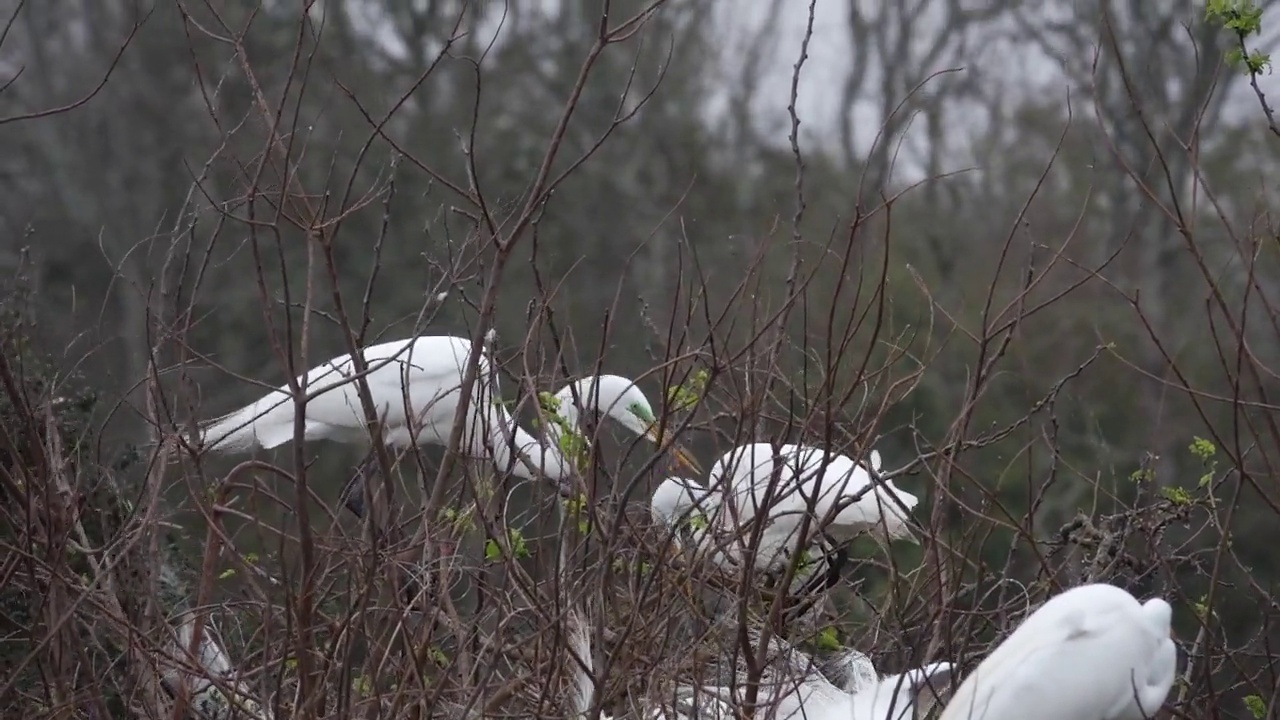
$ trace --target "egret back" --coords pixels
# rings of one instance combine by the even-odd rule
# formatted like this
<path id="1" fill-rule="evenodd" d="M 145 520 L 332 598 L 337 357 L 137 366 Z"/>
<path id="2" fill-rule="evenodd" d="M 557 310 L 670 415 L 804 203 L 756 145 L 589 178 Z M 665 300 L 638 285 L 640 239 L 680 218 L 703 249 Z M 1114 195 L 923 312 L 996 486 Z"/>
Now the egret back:
<path id="1" fill-rule="evenodd" d="M 818 530 L 817 522 L 827 522 L 827 527 L 846 536 L 877 528 L 883 522 L 893 535 L 907 526 L 905 514 L 894 497 L 909 511 L 919 502 L 916 497 L 897 488 L 890 482 L 875 486 L 869 472 L 850 458 L 813 447 L 785 443 L 775 450 L 769 443 L 754 443 L 735 448 L 720 458 L 711 470 L 709 481 L 726 483 L 738 513 L 737 521 L 744 526 L 763 512 L 769 519 L 769 525 L 762 535 L 756 558 L 756 565 L 767 568 L 777 562 L 779 550 L 797 548 L 800 540 L 798 531 L 805 514 L 812 512 L 811 535 Z M 875 452 L 870 460 L 873 467 L 879 467 L 879 454 Z M 731 513 L 724 512 L 721 523 L 732 522 Z M 849 502 L 849 498 L 861 495 L 857 501 Z"/>
<path id="2" fill-rule="evenodd" d="M 408 428 L 410 412 L 417 414 L 423 443 L 443 444 L 459 399 L 462 374 L 472 346 L 466 339 L 449 336 L 428 336 L 377 344 L 361 350 L 368 369 L 365 379 L 386 434 L 387 442 L 398 446 L 412 442 Z M 330 439 L 356 443 L 367 434 L 350 354 L 344 354 L 315 367 L 297 379 L 311 397 L 305 407 L 305 440 Z M 207 423 L 201 428 L 201 439 L 216 451 L 243 451 L 258 447 L 271 449 L 292 440 L 295 408 L 288 385 L 276 388 L 249 405 Z M 488 361 L 481 356 L 474 392 L 473 408 L 477 399 L 487 398 Z"/>
<path id="3" fill-rule="evenodd" d="M 732 544 L 727 542 L 728 552 L 709 541 L 710 533 L 722 511 L 719 493 L 714 489 L 703 488 L 696 482 L 682 478 L 672 477 L 661 482 L 651 497 L 650 510 L 652 518 L 657 522 L 666 525 L 672 532 L 672 542 L 676 548 L 693 552 L 707 552 L 709 560 L 718 566 L 727 568 L 736 566 Z"/>
<path id="4" fill-rule="evenodd" d="M 964 682 L 948 704 L 939 720 L 1013 720 L 1027 717 L 1031 710 L 1038 720 L 1136 720 L 1145 716 L 1134 701 L 1135 683 L 1141 692 L 1150 663 L 1163 641 L 1144 620 L 1142 608 L 1128 592 L 1110 585 L 1095 584 L 1076 587 L 1052 598 L 1028 617 Z M 1148 715 L 1153 714 L 1159 703 L 1146 708 Z"/>
<path id="5" fill-rule="evenodd" d="M 831 521 L 831 525 L 856 532 L 880 526 L 883 517 L 885 523 L 890 526 L 906 524 L 906 517 L 899 503 L 908 511 L 913 510 L 918 503 L 917 497 L 898 488 L 890 481 L 877 485 L 866 468 L 845 456 L 834 456 L 823 473 L 823 487 L 830 486 L 834 495 L 832 504 L 842 498 L 860 497 L 840 510 Z"/>
<path id="6" fill-rule="evenodd" d="M 729 450 L 712 467 L 708 478 L 713 487 L 720 487 L 733 502 L 733 509 L 725 508 L 717 520 L 722 531 L 739 534 L 734 546 L 741 552 L 747 550 L 750 543 L 749 524 L 758 517 L 768 518 L 754 557 L 755 566 L 766 570 L 781 560 L 783 551 L 799 545 L 798 529 L 814 491 L 805 484 L 814 477 L 823 460 L 821 452 L 793 444 L 784 444 L 775 449 L 770 443 L 752 443 Z M 819 518 L 825 513 L 823 500 L 830 496 L 830 487 L 823 486 L 813 507 Z M 817 531 L 816 525 L 811 524 L 811 531 Z"/>
<path id="7" fill-rule="evenodd" d="M 798 445 L 782 445 L 776 451 L 770 443 L 752 443 L 735 448 L 727 452 L 712 466 L 708 479 L 712 487 L 720 487 L 734 499 L 738 515 L 737 522 L 744 525 L 761 511 L 774 508 L 795 494 L 796 484 L 811 476 L 817 463 L 807 462 L 809 457 L 797 455 Z M 726 512 L 723 522 L 734 521 Z M 775 472 L 778 479 L 774 483 Z"/>
<path id="8" fill-rule="evenodd" d="M 897 675 L 891 675 L 876 681 L 870 686 L 852 694 L 852 717 L 858 719 L 864 718 L 878 720 L 910 720 L 923 700 L 929 700 L 933 694 L 940 694 L 948 683 L 953 669 L 950 662 L 937 662 Z"/>
<path id="9" fill-rule="evenodd" d="M 664 480 L 655 490 L 651 498 L 651 514 L 655 521 L 672 524 L 688 520 L 695 512 L 709 516 L 714 513 L 715 500 L 713 491 L 702 489 L 697 489 L 695 483 L 683 478 L 672 477 Z"/>
<path id="10" fill-rule="evenodd" d="M 847 693 L 853 694 L 874 686 L 878 681 L 878 674 L 870 658 L 865 654 L 853 648 L 847 648 L 838 654 L 825 660 L 816 660 L 821 667 L 823 674 L 835 685 Z"/>

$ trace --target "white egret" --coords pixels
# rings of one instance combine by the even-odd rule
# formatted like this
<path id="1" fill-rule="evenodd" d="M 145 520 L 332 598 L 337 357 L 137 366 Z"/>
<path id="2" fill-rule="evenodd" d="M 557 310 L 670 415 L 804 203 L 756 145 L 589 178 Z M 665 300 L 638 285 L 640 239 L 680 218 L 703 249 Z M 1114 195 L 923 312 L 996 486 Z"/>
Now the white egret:
<path id="1" fill-rule="evenodd" d="M 720 530 L 744 528 L 759 516 L 767 518 L 754 559 L 756 566 L 765 570 L 778 564 L 782 555 L 800 550 L 800 528 L 806 515 L 810 516 L 809 529 L 811 537 L 841 541 L 867 530 L 891 540 L 902 539 L 918 543 L 903 510 L 912 511 L 919 500 L 887 480 L 880 484 L 874 483 L 868 470 L 848 457 L 809 446 L 785 444 L 775 449 L 770 443 L 753 443 L 730 450 L 714 464 L 709 474 L 709 485 L 723 488 L 725 497 L 733 499 L 733 506 L 716 514 Z M 880 472 L 880 454 L 873 449 L 869 458 L 872 471 Z M 740 542 L 745 547 L 748 537 L 739 531 Z"/>
<path id="2" fill-rule="evenodd" d="M 655 489 L 649 506 L 655 520 L 668 525 L 674 531 L 673 546 L 680 550 L 709 552 L 711 561 L 725 569 L 738 567 L 749 537 L 750 521 L 758 515 L 768 518 L 755 559 L 756 566 L 767 571 L 776 570 L 790 560 L 782 550 L 794 551 L 799 545 L 799 528 L 811 498 L 814 516 L 810 523 L 811 537 L 817 537 L 823 548 L 828 571 L 819 580 L 828 587 L 835 581 L 847 556 L 841 543 L 832 548 L 827 536 L 850 536 L 865 530 L 883 530 L 889 537 L 916 541 L 894 498 L 910 511 L 919 501 L 887 480 L 883 487 L 874 486 L 867 470 L 843 455 L 831 455 L 825 469 L 820 449 L 795 445 L 782 445 L 777 451 L 781 467 L 775 467 L 773 446 L 761 442 L 731 450 L 714 465 L 710 474 L 712 488 L 705 488 L 685 478 L 669 477 Z M 779 477 L 767 513 L 760 513 L 771 477 L 776 469 Z M 873 471 L 880 472 L 880 455 L 873 450 L 869 459 Z M 736 518 L 723 500 L 727 496 L 735 499 Z M 820 531 L 819 523 L 826 518 L 830 523 Z M 811 572 L 816 566 L 803 569 Z"/>
<path id="3" fill-rule="evenodd" d="M 847 690 L 834 685 L 817 668 L 812 658 L 796 649 L 784 640 L 775 636 L 770 639 L 765 670 L 761 676 L 755 701 L 758 716 L 784 720 L 905 720 L 913 717 L 917 702 L 931 686 L 939 688 L 948 682 L 953 668 L 949 662 L 937 662 L 899 674 L 880 677 L 864 654 L 857 653 L 866 663 L 860 663 L 856 677 Z M 653 719 L 680 720 L 687 718 L 733 718 L 730 706 L 745 704 L 745 688 L 741 678 L 736 688 L 721 686 L 681 687 L 676 694 L 687 699 L 684 704 L 696 707 L 696 714 L 673 708 L 654 712 L 649 715 Z M 751 630 L 752 638 L 758 638 L 758 631 Z"/>
<path id="4" fill-rule="evenodd" d="M 716 489 L 706 488 L 687 478 L 668 478 L 658 485 L 649 501 L 649 510 L 654 520 L 671 530 L 671 548 L 673 557 L 688 552 L 690 557 L 702 556 L 720 569 L 734 573 L 741 570 L 740 558 L 744 549 L 735 539 L 745 533 L 737 533 L 731 537 L 724 537 L 716 531 L 724 526 L 718 521 L 726 510 L 722 504 L 722 495 Z M 840 578 L 840 572 L 849 557 L 844 547 L 837 547 L 832 552 L 822 553 L 820 559 L 797 566 L 790 590 L 798 598 L 814 597 L 822 588 L 831 588 Z M 764 572 L 771 574 L 786 568 L 785 557 L 774 552 L 777 561 Z M 793 610 L 787 610 L 787 617 L 798 614 Z M 789 600 L 787 605 L 797 605 Z"/>
<path id="5" fill-rule="evenodd" d="M 939 720 L 1010 720 L 1034 717 L 1038 720 L 1138 720 L 1155 716 L 1173 685 L 1176 669 L 1176 649 L 1171 636 L 1171 606 L 1159 597 L 1142 603 L 1122 589 L 1106 584 L 1087 584 L 1059 593 L 1035 611 L 970 674 L 947 704 Z"/>
<path id="6" fill-rule="evenodd" d="M 856 720 L 863 718 L 870 720 L 905 720 L 909 718 L 922 716 L 932 705 L 934 697 L 942 694 L 954 671 L 952 664 L 948 662 L 934 662 L 919 668 L 910 670 L 904 673 L 883 677 L 871 687 L 851 695 L 852 717 Z"/>
<path id="7" fill-rule="evenodd" d="M 823 659 L 814 658 L 824 675 L 835 685 L 848 693 L 855 693 L 875 685 L 879 680 L 879 675 L 869 656 L 853 648 L 846 648 Z"/>
<path id="8" fill-rule="evenodd" d="M 375 410 L 382 424 L 382 440 L 391 447 L 447 444 L 461 395 L 462 378 L 472 347 L 468 339 L 450 336 L 422 336 L 368 346 L 361 351 L 369 372 L 365 376 Z M 492 402 L 491 367 L 482 353 L 472 388 L 469 410 L 458 449 L 468 457 L 490 457 L 501 470 L 514 461 L 513 474 L 531 479 L 540 474 L 557 481 L 569 475 L 560 452 L 544 447 L 516 425 L 501 404 Z M 355 381 L 356 373 L 349 354 L 342 354 L 314 368 L 298 378 L 308 397 L 304 413 L 304 441 L 327 440 L 357 444 L 368 439 L 367 425 Z M 238 452 L 276 447 L 293 440 L 295 407 L 288 384 L 272 390 L 251 404 L 203 424 L 199 438 L 208 449 L 219 452 Z M 536 469 L 511 452 L 512 445 L 540 464 Z"/>
<path id="9" fill-rule="evenodd" d="M 580 603 L 568 611 L 566 634 L 566 651 L 565 667 L 570 668 L 571 691 L 570 706 L 570 716 L 576 720 L 587 720 L 590 709 L 595 703 L 599 689 L 594 678 L 595 671 L 589 624 Z M 612 716 L 602 711 L 598 714 L 599 720 L 613 720 Z"/>
<path id="10" fill-rule="evenodd" d="M 393 447 L 447 444 L 461 397 L 462 378 L 472 347 L 468 339 L 450 336 L 422 336 L 368 346 L 361 351 L 369 370 L 365 376 L 376 412 L 382 423 L 383 441 Z M 459 449 L 465 456 L 492 459 L 497 468 L 527 479 L 543 477 L 559 483 L 567 494 L 571 469 L 560 451 L 543 443 L 516 425 L 509 412 L 493 398 L 494 384 L 488 359 L 481 355 Z M 305 383 L 308 400 L 305 408 L 303 439 L 357 443 L 368 439 L 367 428 L 350 356 L 344 353 L 299 376 L 298 383 Z M 295 407 L 288 384 L 272 390 L 251 404 L 201 425 L 200 440 L 210 451 L 233 452 L 273 448 L 293 440 Z M 651 408 L 637 401 L 635 392 L 611 392 L 615 383 L 600 383 L 598 395 L 605 415 L 655 441 Z"/>
<path id="11" fill-rule="evenodd" d="M 896 708 L 914 704 L 914 718 L 923 718 L 946 695 L 954 669 L 949 663 L 934 663 L 917 670 L 881 678 L 870 658 L 865 654 L 853 648 L 847 648 L 823 660 L 815 659 L 823 675 L 835 685 L 851 695 L 863 693 L 862 700 L 871 702 L 873 708 L 880 706 L 883 710 L 872 710 L 871 714 L 877 717 L 887 717 L 892 711 L 891 704 Z"/>
<path id="12" fill-rule="evenodd" d="M 241 716 L 255 720 L 274 720 L 271 710 L 255 699 L 249 685 L 235 679 L 238 673 L 221 641 L 220 634 L 209 618 L 202 623 L 201 642 L 193 648 L 196 619 L 195 613 L 187 612 L 182 615 L 173 630 L 169 645 L 172 660 L 166 657 L 161 676 L 162 684 L 175 696 L 184 685 L 188 692 L 192 705 L 200 716 L 215 718 Z M 187 671 L 192 667 L 201 669 L 203 674 Z"/>
<path id="13" fill-rule="evenodd" d="M 668 527 L 672 533 L 671 540 L 673 551 L 690 553 L 704 551 L 712 553 L 711 559 L 716 565 L 727 568 L 735 566 L 736 562 L 720 548 L 711 547 L 708 534 L 713 519 L 717 517 L 721 507 L 720 497 L 716 491 L 699 486 L 695 481 L 678 477 L 669 477 L 658 485 L 651 497 L 650 510 L 653 520 Z"/>

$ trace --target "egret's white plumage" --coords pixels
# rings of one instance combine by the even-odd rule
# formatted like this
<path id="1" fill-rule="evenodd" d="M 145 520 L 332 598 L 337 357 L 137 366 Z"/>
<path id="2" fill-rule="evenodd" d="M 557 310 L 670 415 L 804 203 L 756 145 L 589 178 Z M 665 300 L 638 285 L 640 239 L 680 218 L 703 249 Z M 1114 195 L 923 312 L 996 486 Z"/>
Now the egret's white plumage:
<path id="1" fill-rule="evenodd" d="M 390 446 L 445 444 L 450 436 L 455 413 L 461 398 L 462 377 L 473 346 L 467 339 L 450 336 L 423 336 L 366 346 L 361 353 L 369 371 L 365 377 L 375 410 L 383 426 L 383 440 Z M 365 416 L 360 402 L 355 370 L 349 354 L 343 354 L 319 365 L 298 378 L 307 395 L 303 440 L 325 439 L 354 444 L 368 439 Z M 209 450 L 231 452 L 273 448 L 293 440 L 295 408 L 289 386 L 284 384 L 243 408 L 203 424 L 201 439 Z M 510 415 L 492 401 L 491 366 L 483 353 L 478 359 L 477 375 L 472 387 L 469 417 L 462 439 L 462 452 L 486 456 L 485 443 L 502 430 L 494 420 L 507 420 L 519 446 L 534 439 L 510 423 Z"/>
<path id="2" fill-rule="evenodd" d="M 725 570 L 737 571 L 749 547 L 753 518 L 768 517 L 755 557 L 755 566 L 768 574 L 784 568 L 800 544 L 800 526 L 811 499 L 814 506 L 807 545 L 817 543 L 822 549 L 822 561 L 799 566 L 787 591 L 811 596 L 820 586 L 831 587 L 847 557 L 838 542 L 862 531 L 887 532 L 889 538 L 915 539 L 895 499 L 910 511 L 919 501 L 887 481 L 883 487 L 875 485 L 867 469 L 842 455 L 829 455 L 825 462 L 821 449 L 791 444 L 775 449 L 765 443 L 742 446 L 726 454 L 711 468 L 711 489 L 684 478 L 671 477 L 659 484 L 650 499 L 650 511 L 655 521 L 666 524 L 673 532 L 672 543 L 676 551 L 702 557 Z M 873 450 L 869 458 L 872 471 L 880 472 L 880 454 Z M 776 468 L 780 473 L 772 496 L 766 491 Z M 726 496 L 735 500 L 736 517 L 725 500 Z M 818 533 L 823 521 L 829 523 Z"/>
<path id="3" fill-rule="evenodd" d="M 569 714 L 575 720 L 586 720 L 594 703 L 597 690 L 594 678 L 592 646 L 590 640 L 590 627 L 579 605 L 568 612 L 566 627 L 566 650 L 565 667 L 569 668 L 571 684 Z M 613 720 L 612 716 L 601 711 L 598 720 Z"/>
<path id="4" fill-rule="evenodd" d="M 720 494 L 714 490 L 702 487 L 696 481 L 672 476 L 658 485 L 650 499 L 650 512 L 655 523 L 666 526 L 671 534 L 671 548 L 676 556 L 685 555 L 693 562 L 708 562 L 724 571 L 735 573 L 741 570 L 742 549 L 733 537 L 718 536 L 713 532 L 718 516 L 723 510 Z M 811 596 L 806 590 L 811 578 L 825 565 L 823 576 L 828 577 L 842 564 L 843 558 L 834 563 L 829 556 L 823 556 L 823 563 L 813 562 L 796 568 L 787 592 Z M 769 569 L 777 572 L 779 566 Z"/>
<path id="5" fill-rule="evenodd" d="M 833 684 L 818 670 L 812 658 L 776 636 L 771 638 L 766 656 L 766 667 L 761 677 L 756 697 L 757 716 L 786 720 L 908 720 L 912 717 L 918 697 L 926 687 L 946 685 L 953 669 L 949 662 L 938 662 L 900 674 L 880 678 L 864 654 L 857 653 L 866 663 L 859 663 L 858 678 L 854 691 L 848 691 Z M 684 699 L 684 708 L 674 707 L 653 710 L 649 716 L 655 720 L 684 720 L 694 718 L 733 719 L 732 704 L 744 705 L 745 690 L 740 677 L 738 687 L 721 686 L 683 687 L 677 690 L 677 696 Z M 869 667 L 870 677 L 862 677 Z M 757 631 L 749 631 L 757 639 Z M 739 667 L 740 675 L 746 670 Z"/>
<path id="6" fill-rule="evenodd" d="M 651 516 L 655 522 L 666 525 L 672 532 L 671 542 L 675 549 L 682 552 L 711 552 L 710 560 L 717 565 L 726 568 L 736 565 L 729 555 L 710 541 L 708 533 L 721 508 L 720 496 L 716 491 L 701 487 L 697 482 L 685 478 L 671 477 L 660 483 L 651 496 L 650 505 Z"/>
<path id="7" fill-rule="evenodd" d="M 383 439 L 389 446 L 446 445 L 451 434 L 457 408 L 462 399 L 461 384 L 472 347 L 468 339 L 450 336 L 423 336 L 368 346 L 361 351 L 368 369 L 365 377 L 376 412 L 383 425 Z M 491 458 L 498 469 L 526 478 L 544 477 L 561 482 L 569 477 L 571 468 L 558 448 L 542 443 L 517 425 L 500 401 L 495 401 L 496 385 L 488 359 L 481 354 L 459 447 L 469 457 Z M 308 397 L 304 413 L 304 440 L 330 440 L 356 444 L 368 438 L 354 367 L 348 353 L 321 364 L 298 378 Z M 199 439 L 210 451 L 233 452 L 273 448 L 293 440 L 295 408 L 288 385 L 283 385 L 244 407 L 202 425 Z M 646 399 L 628 380 L 629 390 L 612 379 L 598 383 L 599 391 L 591 395 L 607 415 L 639 434 L 652 438 L 651 423 L 644 424 L 637 410 L 653 415 Z M 576 410 L 566 408 L 576 423 Z"/>
<path id="8" fill-rule="evenodd" d="M 935 662 L 907 672 L 882 678 L 871 687 L 850 695 L 853 700 L 851 716 L 856 720 L 863 718 L 871 720 L 907 720 L 913 717 L 921 717 L 932 705 L 932 697 L 944 693 L 954 670 L 950 662 Z"/>
<path id="9" fill-rule="evenodd" d="M 879 681 L 879 675 L 869 656 L 853 648 L 847 648 L 824 659 L 814 659 L 825 676 L 835 685 L 848 693 L 856 693 L 873 686 Z"/>
<path id="10" fill-rule="evenodd" d="M 799 531 L 805 514 L 813 510 L 809 527 L 811 543 L 820 529 L 831 538 L 845 539 L 863 531 L 882 531 L 891 539 L 915 539 L 902 508 L 911 511 L 919 500 L 887 480 L 881 485 L 875 484 L 868 470 L 848 457 L 808 446 L 785 444 L 775 449 L 770 443 L 752 443 L 731 450 L 716 461 L 709 474 L 709 485 L 721 492 L 710 501 L 715 512 L 709 519 L 716 534 L 728 533 L 738 537 L 739 548 L 745 548 L 749 536 L 741 530 L 758 517 L 768 518 L 754 559 L 757 567 L 768 570 L 784 560 L 782 551 L 793 552 L 800 548 Z M 677 488 L 660 489 L 663 507 L 654 506 L 654 512 L 675 516 L 680 495 Z M 879 472 L 881 456 L 874 450 L 869 456 L 872 471 Z M 776 474 L 777 480 L 770 495 L 769 488 Z M 725 506 L 725 498 L 732 498 L 732 507 Z"/>
<path id="11" fill-rule="evenodd" d="M 1138 720 L 1154 716 L 1173 685 L 1176 669 L 1176 649 L 1171 636 L 1171 606 L 1159 597 L 1142 604 L 1125 590 L 1106 584 L 1090 584 L 1074 588 L 1055 596 L 1034 612 L 966 678 L 941 715 L 940 720 L 1019 720 L 1033 716 L 1038 720 Z"/>

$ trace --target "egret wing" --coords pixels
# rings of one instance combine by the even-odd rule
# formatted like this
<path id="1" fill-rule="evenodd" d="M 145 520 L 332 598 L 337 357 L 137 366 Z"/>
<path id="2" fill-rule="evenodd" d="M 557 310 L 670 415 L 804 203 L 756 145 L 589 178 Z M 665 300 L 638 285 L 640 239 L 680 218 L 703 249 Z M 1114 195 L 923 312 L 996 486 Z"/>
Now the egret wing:
<path id="1" fill-rule="evenodd" d="M 941 720 L 1015 720 L 1032 716 L 1040 720 L 1107 720 L 1118 695 L 1116 688 L 1128 684 L 1130 675 L 1118 666 L 1125 665 L 1124 638 L 1117 634 L 1123 616 L 1112 609 L 1075 608 L 1048 621 L 1032 622 L 1034 616 L 1003 643 L 967 678 L 946 707 Z"/>

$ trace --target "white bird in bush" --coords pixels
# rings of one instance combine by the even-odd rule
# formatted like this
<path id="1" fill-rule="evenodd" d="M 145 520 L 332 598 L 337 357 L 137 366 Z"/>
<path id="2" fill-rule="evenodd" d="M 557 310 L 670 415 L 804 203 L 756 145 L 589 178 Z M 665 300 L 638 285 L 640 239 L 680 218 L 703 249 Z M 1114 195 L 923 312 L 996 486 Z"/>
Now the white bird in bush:
<path id="1" fill-rule="evenodd" d="M 800 529 L 806 513 L 810 515 L 808 545 L 816 539 L 827 553 L 837 552 L 838 543 L 866 530 L 889 539 L 903 539 L 918 543 L 905 514 L 918 505 L 918 499 L 887 481 L 877 485 L 866 468 L 849 458 L 813 447 L 786 443 L 775 449 L 770 443 L 753 443 L 730 450 L 714 464 L 709 474 L 710 489 L 699 488 L 682 478 L 669 478 L 656 489 L 650 503 L 654 517 L 670 524 L 686 523 L 692 527 L 690 541 L 704 546 L 713 535 L 733 538 L 719 542 L 713 559 L 720 564 L 735 564 L 749 546 L 752 520 L 767 518 L 754 559 L 758 569 L 772 570 L 789 561 L 788 555 L 801 547 Z M 869 460 L 872 472 L 880 472 L 880 452 L 872 450 Z"/>
<path id="2" fill-rule="evenodd" d="M 936 662 L 899 674 L 880 677 L 866 656 L 856 652 L 849 654 L 859 658 L 852 680 L 843 688 L 834 685 L 818 670 L 813 658 L 796 649 L 783 639 L 773 636 L 770 641 L 755 701 L 756 716 L 784 720 L 908 720 L 914 716 L 920 700 L 933 698 L 928 692 L 941 693 L 949 682 L 953 669 L 950 662 Z M 745 706 L 745 667 L 738 667 L 736 687 L 704 685 L 696 688 L 687 686 L 679 687 L 675 695 L 683 700 L 668 707 L 652 709 L 647 716 L 653 720 L 684 720 L 694 718 L 734 719 L 732 706 Z M 755 644 L 758 639 L 758 630 L 748 630 Z"/>
<path id="3" fill-rule="evenodd" d="M 845 648 L 840 651 L 829 655 L 824 659 L 815 658 L 815 663 L 823 674 L 834 684 L 849 693 L 855 693 L 879 683 L 879 675 L 869 656 L 853 648 Z"/>
<path id="4" fill-rule="evenodd" d="M 590 416 L 597 415 L 612 418 L 633 434 L 644 437 L 661 447 L 661 438 L 658 434 L 659 424 L 648 398 L 632 380 L 616 375 L 608 374 L 584 378 L 567 384 L 555 394 L 547 409 L 554 415 L 546 431 L 561 449 L 565 449 L 565 439 L 571 432 L 587 432 L 586 422 Z M 680 464 L 700 474 L 701 470 L 695 459 L 679 446 L 673 446 L 672 450 Z"/>
<path id="5" fill-rule="evenodd" d="M 1153 717 L 1164 702 L 1175 680 L 1177 652 L 1171 636 L 1171 606 L 1159 597 L 1141 603 L 1126 591 L 1108 584 L 1090 584 L 1074 588 L 1055 596 L 1035 611 L 964 680 L 938 720 L 1022 720 L 1031 716 L 1039 720 L 1137 720 Z"/>
<path id="6" fill-rule="evenodd" d="M 382 427 L 383 441 L 393 447 L 447 444 L 461 398 L 462 379 L 472 347 L 470 340 L 451 336 L 422 336 L 368 346 L 361 351 L 368 368 L 365 378 Z M 489 361 L 481 354 L 459 448 L 465 456 L 491 459 L 499 470 L 530 479 L 541 477 L 560 483 L 561 492 L 572 492 L 568 482 L 572 471 L 561 452 L 539 441 L 518 426 L 504 406 L 493 398 L 496 388 Z M 358 443 L 368 441 L 367 425 L 355 381 L 356 373 L 349 354 L 342 354 L 298 377 L 308 397 L 304 412 L 304 439 Z M 274 448 L 294 439 L 295 404 L 287 384 L 242 408 L 201 425 L 200 442 L 213 451 L 232 452 Z M 651 407 L 637 388 L 602 379 L 596 386 L 597 407 L 631 431 L 659 443 Z"/>
<path id="7" fill-rule="evenodd" d="M 658 485 L 651 497 L 650 504 L 651 516 L 656 523 L 666 525 L 671 531 L 671 542 L 673 549 L 679 552 L 687 551 L 691 553 L 703 551 L 711 553 L 711 560 L 717 565 L 728 568 L 735 565 L 720 547 L 715 547 L 708 537 L 709 530 L 721 509 L 720 496 L 715 490 L 702 487 L 695 481 L 678 477 L 669 477 Z"/>

